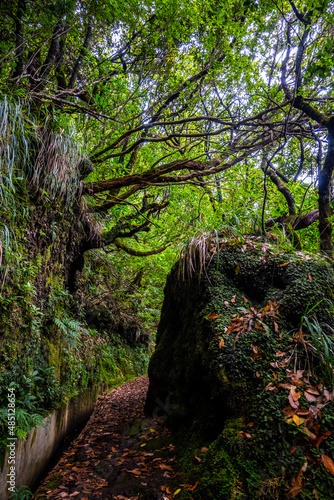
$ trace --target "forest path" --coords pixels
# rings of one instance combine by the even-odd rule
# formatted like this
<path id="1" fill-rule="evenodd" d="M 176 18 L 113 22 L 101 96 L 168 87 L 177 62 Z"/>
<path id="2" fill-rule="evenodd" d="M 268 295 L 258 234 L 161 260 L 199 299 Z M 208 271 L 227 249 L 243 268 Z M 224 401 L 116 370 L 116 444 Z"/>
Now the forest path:
<path id="1" fill-rule="evenodd" d="M 177 462 L 170 432 L 164 424 L 164 417 L 147 418 L 143 412 L 149 377 L 143 376 L 121 386 L 99 397 L 93 414 L 85 427 L 77 438 L 73 441 L 56 466 L 51 470 L 34 495 L 35 499 L 70 499 L 80 500 L 89 499 L 112 500 L 166 500 L 175 498 L 186 486 L 189 490 L 192 485 L 179 485 L 182 481 L 176 468 Z"/>

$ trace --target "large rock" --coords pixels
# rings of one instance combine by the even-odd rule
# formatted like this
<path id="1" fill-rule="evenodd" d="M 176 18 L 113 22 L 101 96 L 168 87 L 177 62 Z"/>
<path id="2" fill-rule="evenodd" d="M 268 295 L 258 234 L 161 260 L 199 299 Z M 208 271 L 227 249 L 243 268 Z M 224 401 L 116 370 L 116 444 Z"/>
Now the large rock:
<path id="1" fill-rule="evenodd" d="M 301 253 L 279 254 L 266 244 L 249 241 L 240 245 L 233 243 L 220 249 L 219 256 L 207 255 L 204 267 L 203 244 L 189 251 L 185 261 L 185 268 L 202 267 L 190 277 L 182 278 L 182 262 L 175 265 L 168 277 L 165 289 L 165 297 L 157 337 L 157 345 L 149 366 L 150 384 L 146 406 L 148 413 L 162 407 L 176 427 L 196 430 L 209 441 L 215 439 L 200 466 L 201 481 L 196 491 L 199 499 L 252 498 L 284 498 L 291 487 L 290 481 L 306 462 L 309 466 L 299 477 L 297 487 L 316 489 L 321 499 L 321 489 L 333 488 L 332 472 L 328 472 L 321 460 L 322 453 L 334 459 L 334 444 L 330 433 L 334 417 L 332 394 L 323 389 L 331 389 L 333 370 L 320 361 L 316 340 L 321 338 L 321 329 L 327 336 L 324 341 L 329 349 L 334 321 L 333 305 L 334 273 L 331 264 L 319 256 L 310 257 Z M 318 392 L 313 401 L 307 390 Z M 241 494 L 233 497 L 232 490 Z M 322 362 L 330 361 L 325 355 Z M 276 486 L 272 491 L 273 480 Z M 237 462 L 232 461 L 235 454 Z"/>

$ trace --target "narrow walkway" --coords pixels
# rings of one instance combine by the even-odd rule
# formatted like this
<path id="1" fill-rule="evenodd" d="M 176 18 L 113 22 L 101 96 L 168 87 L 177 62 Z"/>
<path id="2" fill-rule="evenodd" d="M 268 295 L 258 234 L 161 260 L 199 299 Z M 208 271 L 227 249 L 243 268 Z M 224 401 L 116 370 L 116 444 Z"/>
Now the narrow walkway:
<path id="1" fill-rule="evenodd" d="M 164 500 L 176 498 L 183 488 L 191 489 L 191 485 L 180 485 L 181 480 L 176 468 L 175 446 L 173 444 L 169 430 L 164 426 L 163 417 L 151 418 L 144 417 L 143 410 L 148 384 L 148 377 L 140 377 L 99 397 L 94 413 L 85 427 L 41 485 L 33 498 L 38 499 L 69 499 L 82 500 L 86 499 L 115 500 Z"/>

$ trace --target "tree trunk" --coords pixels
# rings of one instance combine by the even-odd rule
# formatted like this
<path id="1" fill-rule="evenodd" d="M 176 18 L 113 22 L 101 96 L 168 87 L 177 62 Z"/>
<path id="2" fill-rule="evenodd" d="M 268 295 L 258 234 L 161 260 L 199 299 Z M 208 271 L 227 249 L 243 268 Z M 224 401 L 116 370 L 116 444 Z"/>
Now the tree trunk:
<path id="1" fill-rule="evenodd" d="M 319 222 L 320 244 L 320 248 L 322 252 L 331 257 L 332 257 L 332 225 L 329 219 L 330 213 L 331 190 L 331 186 L 334 167 L 334 118 L 331 118 L 331 123 L 328 129 L 328 148 L 323 168 L 322 169 L 319 174 L 319 180 L 318 191 L 319 197 L 318 201 L 319 207 Z"/>

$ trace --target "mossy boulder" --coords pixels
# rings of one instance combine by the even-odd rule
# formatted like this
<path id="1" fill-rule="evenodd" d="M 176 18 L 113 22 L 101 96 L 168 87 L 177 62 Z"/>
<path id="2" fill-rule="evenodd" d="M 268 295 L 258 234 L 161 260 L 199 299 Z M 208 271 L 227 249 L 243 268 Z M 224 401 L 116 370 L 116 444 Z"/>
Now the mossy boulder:
<path id="1" fill-rule="evenodd" d="M 147 412 L 165 411 L 175 429 L 181 429 L 184 449 L 182 462 L 189 471 L 195 469 L 199 483 L 193 498 L 219 499 L 242 498 L 285 498 L 302 468 L 295 486 L 300 498 L 314 498 L 311 493 L 314 489 L 319 498 L 328 498 L 328 488 L 334 489 L 333 477 L 324 464 L 323 453 L 334 460 L 334 440 L 331 433 L 334 417 L 331 367 L 326 371 L 326 354 L 322 352 L 322 362 L 316 347 L 316 338 L 322 337 L 330 350 L 332 340 L 334 275 L 332 265 L 324 258 L 297 253 L 283 254 L 266 244 L 250 240 L 241 244 L 231 243 L 220 249 L 219 255 L 207 255 L 205 265 L 186 279 L 182 278 L 181 263 L 176 264 L 168 276 L 155 350 L 149 366 L 150 384 L 146 406 Z M 189 453 L 193 456 L 202 441 L 209 449 L 198 466 L 188 463 Z M 201 261 L 195 250 L 192 265 Z"/>

